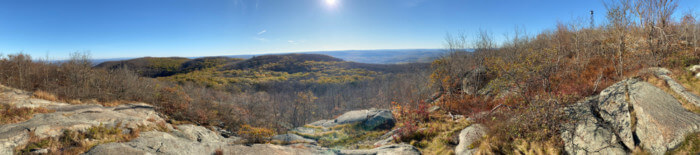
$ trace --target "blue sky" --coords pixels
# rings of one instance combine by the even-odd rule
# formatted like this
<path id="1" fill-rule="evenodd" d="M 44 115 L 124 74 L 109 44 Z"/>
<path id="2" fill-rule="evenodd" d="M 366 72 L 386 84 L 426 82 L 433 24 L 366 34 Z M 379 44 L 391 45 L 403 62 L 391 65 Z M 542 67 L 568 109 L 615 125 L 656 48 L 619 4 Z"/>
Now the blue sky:
<path id="1" fill-rule="evenodd" d="M 601 1 L 592 0 L 373 0 L 302 0 L 22 0 L 0 0 L 0 53 L 8 54 L 20 52 L 28 53 L 36 57 L 65 58 L 72 52 L 89 50 L 94 58 L 105 58 L 155 56 L 204 56 L 273 53 L 307 51 L 365 49 L 392 49 L 443 48 L 444 38 L 447 33 L 463 32 L 474 33 L 480 28 L 489 30 L 500 40 L 505 33 L 512 33 L 515 26 L 526 29 L 530 34 L 553 28 L 557 21 L 567 22 L 580 18 L 588 20 L 589 9 L 596 11 L 596 21 L 604 22 L 604 8 Z M 682 2 L 678 14 L 698 7 L 698 1 L 688 0 Z"/>

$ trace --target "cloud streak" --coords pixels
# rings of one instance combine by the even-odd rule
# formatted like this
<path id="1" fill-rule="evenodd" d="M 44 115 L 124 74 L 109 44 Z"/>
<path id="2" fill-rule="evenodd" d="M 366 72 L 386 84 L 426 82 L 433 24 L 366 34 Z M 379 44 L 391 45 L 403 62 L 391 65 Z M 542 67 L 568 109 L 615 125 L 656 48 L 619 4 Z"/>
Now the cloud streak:
<path id="1" fill-rule="evenodd" d="M 259 32 L 258 31 L 257 35 L 261 35 L 267 32 L 266 30 L 263 30 Z"/>

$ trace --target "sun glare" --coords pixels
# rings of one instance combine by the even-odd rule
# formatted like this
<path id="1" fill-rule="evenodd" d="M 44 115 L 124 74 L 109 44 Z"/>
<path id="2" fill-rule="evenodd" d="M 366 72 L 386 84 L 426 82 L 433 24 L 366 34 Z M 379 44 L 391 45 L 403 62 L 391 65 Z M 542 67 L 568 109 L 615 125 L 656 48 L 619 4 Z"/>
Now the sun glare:
<path id="1" fill-rule="evenodd" d="M 327 5 L 330 6 L 336 6 L 336 5 L 338 1 L 339 0 L 324 0 Z"/>

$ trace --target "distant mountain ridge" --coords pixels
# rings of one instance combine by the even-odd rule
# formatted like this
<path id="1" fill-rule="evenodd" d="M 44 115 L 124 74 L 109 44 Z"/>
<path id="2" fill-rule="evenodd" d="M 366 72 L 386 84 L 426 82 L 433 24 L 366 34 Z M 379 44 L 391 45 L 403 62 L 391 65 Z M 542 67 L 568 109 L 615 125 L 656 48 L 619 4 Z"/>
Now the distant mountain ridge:
<path id="1" fill-rule="evenodd" d="M 291 53 L 308 54 L 321 54 L 330 56 L 341 59 L 345 61 L 349 61 L 361 63 L 382 64 L 392 64 L 418 62 L 430 62 L 447 52 L 443 49 L 387 49 L 383 50 L 353 50 L 331 51 L 321 51 L 299 52 L 293 52 Z M 255 56 L 292 54 L 290 53 L 270 53 L 268 54 L 252 54 L 212 56 L 210 57 L 224 57 L 248 59 Z M 109 61 L 117 61 L 133 59 L 137 57 L 129 57 L 125 58 L 117 58 L 97 59 L 93 59 L 93 64 L 100 64 Z M 186 57 L 192 59 L 208 57 L 211 56 L 199 56 L 197 57 Z"/>
<path id="2" fill-rule="evenodd" d="M 443 54 L 447 51 L 443 49 L 385 49 L 383 50 L 353 50 L 331 51 L 322 51 L 300 52 L 296 52 L 302 54 L 321 54 L 330 56 L 342 59 L 346 61 L 349 61 L 361 63 L 386 64 L 408 63 L 417 62 L 430 62 L 441 56 Z M 258 54 L 256 55 L 226 55 L 226 57 L 241 58 L 250 58 L 254 56 L 269 55 L 277 55 L 275 54 Z"/>
<path id="3" fill-rule="evenodd" d="M 341 72 L 357 69 L 365 71 L 390 73 L 397 72 L 402 72 L 412 68 L 425 68 L 429 67 L 429 63 L 407 63 L 385 64 L 362 63 L 349 61 L 323 54 L 297 53 L 292 54 L 266 55 L 254 56 L 247 59 L 223 56 L 213 57 L 202 57 L 193 59 L 181 57 L 145 57 L 125 60 L 113 61 L 106 61 L 96 65 L 95 68 L 102 68 L 110 70 L 125 68 L 133 71 L 142 76 L 155 78 L 158 77 L 165 77 L 180 74 L 186 74 L 202 70 L 208 70 L 212 72 L 239 71 L 265 71 L 277 74 L 292 74 L 302 72 L 335 71 L 343 75 L 349 75 Z"/>

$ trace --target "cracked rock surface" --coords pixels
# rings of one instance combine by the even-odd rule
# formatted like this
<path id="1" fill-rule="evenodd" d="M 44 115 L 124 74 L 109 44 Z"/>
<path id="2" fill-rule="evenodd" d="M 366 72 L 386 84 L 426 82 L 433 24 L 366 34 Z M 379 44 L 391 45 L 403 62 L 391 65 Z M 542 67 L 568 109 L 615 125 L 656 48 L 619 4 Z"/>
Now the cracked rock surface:
<path id="1" fill-rule="evenodd" d="M 652 154 L 662 154 L 678 146 L 684 139 L 686 135 L 700 131 L 700 115 L 693 113 L 682 107 L 681 103 L 670 94 L 649 83 L 633 79 L 627 79 L 612 85 L 604 90 L 596 97 L 590 97 L 566 109 L 573 123 L 563 125 L 562 138 L 565 143 L 565 151 L 570 154 L 621 154 L 628 153 L 636 147 L 640 147 Z"/>

